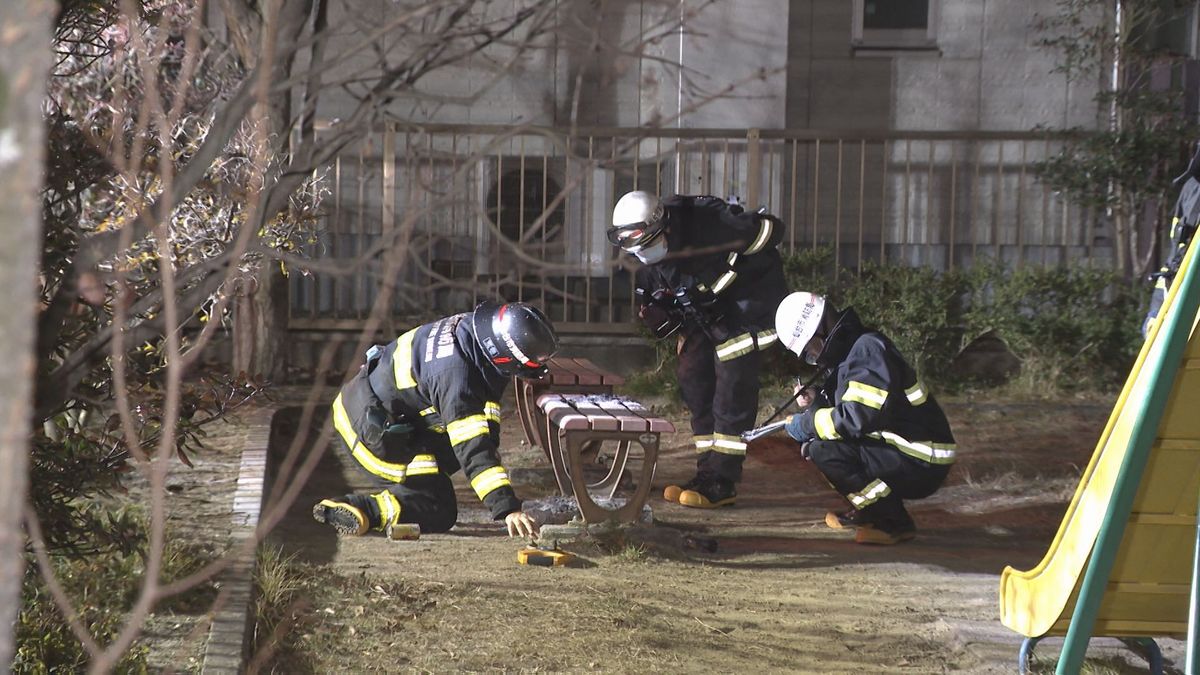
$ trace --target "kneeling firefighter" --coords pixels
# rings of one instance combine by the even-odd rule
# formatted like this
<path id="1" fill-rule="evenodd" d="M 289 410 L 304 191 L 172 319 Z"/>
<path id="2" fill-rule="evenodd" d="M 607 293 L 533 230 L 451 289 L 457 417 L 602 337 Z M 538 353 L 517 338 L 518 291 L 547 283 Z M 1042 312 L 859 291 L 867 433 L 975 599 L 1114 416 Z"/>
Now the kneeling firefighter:
<path id="1" fill-rule="evenodd" d="M 373 348 L 356 376 L 344 386 L 332 405 L 333 425 L 356 464 L 375 477 L 384 490 L 370 495 L 352 494 L 324 500 L 314 506 L 313 517 L 343 534 L 362 535 L 372 528 L 388 532 L 398 523 L 414 523 L 427 532 L 444 532 L 454 526 L 458 507 L 450 475 L 463 468 L 471 486 L 496 520 L 504 519 L 510 536 L 536 535 L 537 525 L 523 510 L 498 455 L 500 397 L 512 376 L 539 379 L 549 371 L 545 363 L 558 349 L 558 338 L 549 320 L 539 309 L 520 303 L 499 304 L 485 301 L 472 312 L 450 316 L 410 330 L 386 346 Z"/>
<path id="2" fill-rule="evenodd" d="M 786 297 L 776 311 L 776 327 L 783 346 L 829 375 L 817 389 L 797 392 L 803 411 L 789 418 L 786 428 L 790 436 L 801 443 L 801 456 L 814 463 L 833 487 L 849 502 L 851 508 L 843 513 L 829 512 L 824 520 L 831 529 L 854 528 L 858 544 L 893 544 L 913 538 L 916 527 L 902 500 L 926 498 L 941 486 L 955 458 L 955 443 L 948 420 L 940 407 L 892 342 L 880 332 L 865 328 L 852 308 L 839 311 L 822 296 L 798 291 Z"/>

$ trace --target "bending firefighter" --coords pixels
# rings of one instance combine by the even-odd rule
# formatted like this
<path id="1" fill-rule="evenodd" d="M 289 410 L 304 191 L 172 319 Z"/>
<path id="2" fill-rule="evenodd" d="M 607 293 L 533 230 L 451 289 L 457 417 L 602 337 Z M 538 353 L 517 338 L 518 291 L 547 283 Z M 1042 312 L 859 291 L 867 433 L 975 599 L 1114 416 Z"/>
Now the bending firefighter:
<path id="1" fill-rule="evenodd" d="M 821 296 L 800 292 L 787 296 L 777 309 L 776 326 L 783 346 L 818 368 L 829 373 L 820 389 L 798 392 L 803 411 L 789 418 L 786 428 L 790 436 L 801 443 L 801 455 L 815 465 L 851 508 L 843 513 L 828 512 L 825 523 L 833 529 L 856 528 L 855 540 L 863 544 L 893 544 L 913 538 L 917 528 L 901 500 L 926 498 L 941 486 L 955 458 L 955 442 L 946 416 L 892 342 L 883 334 L 863 327 L 852 308 L 840 312 Z"/>
<path id="2" fill-rule="evenodd" d="M 354 461 L 377 479 L 383 490 L 370 495 L 354 494 L 320 501 L 313 509 L 314 518 L 344 534 L 361 535 L 372 529 L 388 532 L 398 523 L 417 523 L 424 532 L 445 532 L 457 522 L 457 504 L 450 476 L 462 468 L 475 492 L 497 520 L 504 519 L 510 536 L 536 534 L 536 523 L 524 512 L 498 455 L 500 411 L 499 400 L 511 377 L 540 378 L 547 373 L 546 361 L 557 351 L 558 340 L 551 323 L 538 309 L 519 303 L 504 304 L 482 303 L 474 312 L 455 315 L 410 330 L 383 348 L 373 348 L 357 375 L 344 386 L 332 405 L 334 427 Z"/>
<path id="3" fill-rule="evenodd" d="M 662 200 L 647 192 L 637 191 L 624 195 L 615 206 L 608 240 L 643 262 L 635 275 L 640 317 L 659 340 L 679 333 L 677 377 L 682 396 L 691 414 L 691 427 L 698 456 L 696 476 L 681 485 L 667 485 L 663 498 L 691 507 L 710 508 L 735 503 L 735 484 L 740 480 L 747 447 L 740 434 L 754 426 L 758 406 L 760 351 L 776 341 L 772 314 L 786 292 L 782 261 L 776 247 L 783 237 L 782 224 L 774 216 L 744 211 L 741 207 L 710 196 L 672 196 Z"/>

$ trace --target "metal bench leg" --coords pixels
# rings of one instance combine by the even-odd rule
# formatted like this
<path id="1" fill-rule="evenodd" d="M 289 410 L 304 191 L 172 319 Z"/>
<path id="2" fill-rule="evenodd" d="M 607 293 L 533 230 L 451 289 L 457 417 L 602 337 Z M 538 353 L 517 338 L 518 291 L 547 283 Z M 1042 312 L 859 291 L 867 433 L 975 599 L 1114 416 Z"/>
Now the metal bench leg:
<path id="1" fill-rule="evenodd" d="M 563 450 L 563 436 L 545 415 L 541 415 L 541 421 L 544 425 L 546 442 L 543 449 L 550 461 L 560 493 L 564 496 L 570 496 L 573 491 L 568 469 L 568 462 Z"/>
<path id="2" fill-rule="evenodd" d="M 596 504 L 588 491 L 588 487 L 582 474 L 582 449 L 585 443 L 598 437 L 594 432 L 579 431 L 566 433 L 566 457 L 570 478 L 583 520 L 588 523 L 601 522 L 612 519 L 621 522 L 634 522 L 639 518 L 649 494 L 657 457 L 659 434 L 654 432 L 641 433 L 635 438 L 644 448 L 642 476 L 634 493 L 626 504 L 616 510 L 605 509 Z M 627 443 L 631 442 L 628 436 L 624 439 L 613 439 Z"/>
<path id="3" fill-rule="evenodd" d="M 589 489 L 600 491 L 607 491 L 610 498 L 614 497 L 624 473 L 628 461 L 630 441 L 618 441 L 618 446 L 609 470 L 603 479 L 595 483 L 589 485 Z M 584 445 L 581 454 L 586 454 L 594 446 L 599 447 L 600 442 L 594 441 Z"/>
<path id="4" fill-rule="evenodd" d="M 1123 638 L 1122 642 L 1139 654 L 1146 658 L 1149 664 L 1149 668 L 1152 675 L 1162 675 L 1164 671 L 1164 662 L 1161 650 L 1153 638 Z"/>
<path id="5" fill-rule="evenodd" d="M 1021 675 L 1027 675 L 1029 672 L 1029 661 L 1033 651 L 1040 639 L 1041 638 L 1027 637 L 1022 642 L 1019 650 L 1018 663 L 1018 673 Z"/>

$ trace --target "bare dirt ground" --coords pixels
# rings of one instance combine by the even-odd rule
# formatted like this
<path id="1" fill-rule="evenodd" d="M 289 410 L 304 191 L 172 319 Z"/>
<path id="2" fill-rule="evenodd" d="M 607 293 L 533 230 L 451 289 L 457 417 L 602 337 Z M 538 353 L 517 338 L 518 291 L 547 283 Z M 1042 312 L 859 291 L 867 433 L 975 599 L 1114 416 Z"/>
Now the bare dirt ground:
<path id="1" fill-rule="evenodd" d="M 655 523 L 649 535 L 604 545 L 581 544 L 570 549 L 581 557 L 575 567 L 541 568 L 515 564 L 520 542 L 506 538 L 459 476 L 460 524 L 450 533 L 396 543 L 376 535 L 341 540 L 310 519 L 310 506 L 322 497 L 370 488 L 367 479 L 330 450 L 268 542 L 281 547 L 304 575 L 290 652 L 277 656 L 276 672 L 501 671 L 916 673 L 1015 673 L 1019 637 L 999 624 L 997 597 L 1000 573 L 1006 564 L 1025 570 L 1040 561 L 1108 416 L 1109 401 L 1008 403 L 957 401 L 946 404 L 959 441 L 960 458 L 943 490 L 909 506 L 920 527 L 918 539 L 896 547 L 868 547 L 822 525 L 825 510 L 843 506 L 813 467 L 799 460 L 790 441 L 778 436 L 751 445 L 736 507 L 701 512 L 662 502 L 660 486 L 690 477 L 695 462 L 687 432 L 665 438 L 651 502 Z M 525 445 L 508 401 L 502 443 L 507 466 L 532 469 L 521 476 L 547 475 L 541 450 Z M 1096 640 L 1085 672 L 1146 672 L 1145 662 L 1113 641 Z M 1051 672 L 1061 641 L 1051 639 L 1040 645 L 1036 672 Z M 718 550 L 710 553 L 679 546 L 683 533 L 715 538 Z M 548 480 L 517 486 L 525 498 L 549 495 Z M 295 414 L 277 416 L 279 441 L 296 432 Z M 1182 663 L 1183 643 L 1161 641 L 1169 663 Z M 686 416 L 668 405 L 665 414 L 686 431 Z"/>

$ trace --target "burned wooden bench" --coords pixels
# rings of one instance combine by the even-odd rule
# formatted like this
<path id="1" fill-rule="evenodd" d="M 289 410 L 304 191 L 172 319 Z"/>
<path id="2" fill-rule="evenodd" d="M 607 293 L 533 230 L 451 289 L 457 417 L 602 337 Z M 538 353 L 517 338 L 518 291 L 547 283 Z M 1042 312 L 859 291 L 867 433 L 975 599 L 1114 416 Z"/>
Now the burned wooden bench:
<path id="1" fill-rule="evenodd" d="M 624 383 L 624 378 L 603 370 L 587 359 L 558 357 L 548 362 L 549 374 L 540 381 L 515 380 L 516 407 L 527 441 L 542 448 L 551 464 L 561 495 L 575 497 L 585 522 L 597 522 L 607 519 L 633 521 L 639 517 L 649 492 L 657 457 L 660 433 L 675 431 L 671 422 L 654 415 L 644 406 L 631 398 L 613 395 L 613 387 Z M 614 501 L 624 478 L 634 483 L 634 493 L 620 507 L 609 509 L 597 504 L 593 495 L 602 495 Z M 601 480 L 590 483 L 588 474 L 603 459 L 607 461 Z M 605 456 L 605 443 L 616 445 L 610 457 Z"/>
<path id="2" fill-rule="evenodd" d="M 514 386 L 517 414 L 528 443 L 541 447 L 549 459 L 548 441 L 545 437 L 546 425 L 544 414 L 535 403 L 545 393 L 612 395 L 614 387 L 624 383 L 624 378 L 603 370 L 587 359 L 558 357 L 548 361 L 549 374 L 541 380 L 528 380 L 514 377 Z"/>
<path id="3" fill-rule="evenodd" d="M 632 523 L 640 517 L 651 487 L 658 454 L 660 433 L 675 431 L 672 423 L 655 415 L 641 404 L 631 398 L 615 395 L 566 394 L 550 393 L 539 397 L 535 404 L 545 420 L 545 444 L 561 494 L 575 496 L 584 522 L 592 523 L 611 519 Z M 606 442 L 616 443 L 614 453 L 604 464 L 603 476 L 596 482 L 588 483 L 586 454 L 593 452 L 598 455 Z M 621 505 L 617 500 L 617 492 L 625 478 L 632 480 L 634 492 Z M 595 495 L 602 495 L 618 506 L 606 509 L 595 501 Z M 637 463 L 639 468 L 634 472 L 631 462 Z M 640 456 L 635 452 L 635 444 L 641 449 Z"/>

